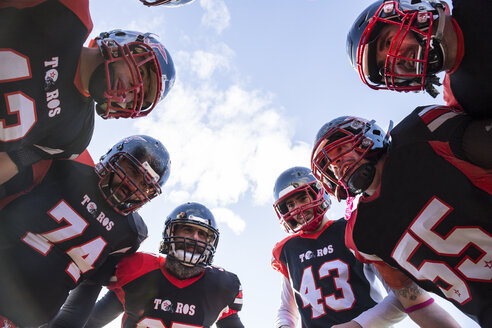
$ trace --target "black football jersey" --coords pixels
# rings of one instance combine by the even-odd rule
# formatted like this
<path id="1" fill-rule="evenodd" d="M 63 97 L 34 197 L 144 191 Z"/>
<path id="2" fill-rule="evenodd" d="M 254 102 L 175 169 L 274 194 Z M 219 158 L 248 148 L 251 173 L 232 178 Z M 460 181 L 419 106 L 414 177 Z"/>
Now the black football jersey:
<path id="1" fill-rule="evenodd" d="M 10 7 L 0 9 L 0 94 L 0 151 L 16 151 L 22 148 L 33 147 L 32 151 L 42 158 L 62 157 L 66 158 L 80 154 L 88 145 L 92 135 L 94 123 L 94 105 L 92 99 L 80 92 L 80 78 L 77 71 L 82 47 L 92 27 L 89 11 L 88 1 L 47 0 L 36 6 L 22 9 Z"/>
<path id="2" fill-rule="evenodd" d="M 165 257 L 146 253 L 136 253 L 122 259 L 118 265 L 116 272 L 116 281 L 110 284 L 109 289 L 115 292 L 125 309 L 122 326 L 124 328 L 131 328 L 143 326 L 152 327 L 210 327 L 219 319 L 242 310 L 242 290 L 240 282 L 236 275 L 221 268 L 211 266 L 206 268 L 202 274 L 194 278 L 183 280 L 179 280 L 170 274 L 164 269 Z"/>
<path id="3" fill-rule="evenodd" d="M 288 278 L 293 289 L 297 305 L 302 321 L 302 327 L 329 327 L 333 325 L 348 322 L 376 304 L 375 300 L 371 298 L 370 294 L 377 295 L 376 290 L 372 289 L 370 280 L 375 278 L 366 276 L 363 263 L 359 262 L 346 246 L 344 241 L 346 222 L 343 218 L 336 221 L 329 221 L 321 231 L 313 234 L 297 233 L 286 238 L 275 246 L 273 252 L 272 267 Z"/>
<path id="4" fill-rule="evenodd" d="M 133 252 L 138 248 L 140 243 L 147 235 L 146 225 L 137 213 L 125 216 L 114 211 L 104 198 L 98 186 L 99 179 L 92 166 L 69 160 L 55 160 L 41 183 L 29 193 L 12 201 L 0 211 L 0 291 L 0 315 L 4 316 L 21 326 L 32 326 L 42 324 L 53 316 L 64 302 L 70 290 L 86 279 L 91 279 L 102 283 L 113 274 L 116 262 L 123 254 Z"/>
<path id="5" fill-rule="evenodd" d="M 467 113 L 478 118 L 492 117 L 492 61 L 490 61 L 490 55 L 492 52 L 492 33 L 483 33 L 483 31 L 490 31 L 490 14 L 492 11 L 492 1 L 488 0 L 453 0 L 453 9 L 452 14 L 459 26 L 463 35 L 464 51 L 464 55 L 458 68 L 448 76 L 450 82 L 445 84 L 446 91 L 452 94 L 456 100 Z"/>
<path id="6" fill-rule="evenodd" d="M 381 259 L 392 266 L 399 268 L 425 289 L 446 297 L 465 313 L 481 318 L 486 314 L 490 317 L 492 284 L 492 173 L 470 164 L 456 157 L 449 142 L 466 119 L 466 115 L 455 112 L 446 107 L 431 106 L 418 108 L 391 131 L 393 140 L 384 164 L 380 189 L 370 197 L 362 197 L 349 222 L 347 240 L 352 239 L 358 251 L 368 259 Z"/>

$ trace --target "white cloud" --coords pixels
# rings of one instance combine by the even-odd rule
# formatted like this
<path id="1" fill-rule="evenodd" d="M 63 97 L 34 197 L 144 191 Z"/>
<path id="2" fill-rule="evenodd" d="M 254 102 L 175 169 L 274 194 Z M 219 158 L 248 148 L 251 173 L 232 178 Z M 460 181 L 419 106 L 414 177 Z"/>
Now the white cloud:
<path id="1" fill-rule="evenodd" d="M 230 74 L 218 77 L 213 72 L 221 66 L 227 74 L 232 65 L 226 56 L 213 52 L 198 51 L 194 52 L 185 52 L 181 51 L 176 62 L 178 78 L 176 83 L 164 103 L 159 105 L 149 117 L 135 122 L 141 133 L 152 135 L 162 141 L 170 153 L 172 163 L 170 179 L 165 187 L 172 203 L 182 203 L 189 200 L 201 202 L 210 208 L 220 208 L 221 218 L 235 233 L 240 233 L 245 227 L 244 221 L 225 207 L 249 199 L 259 206 L 271 203 L 273 186 L 277 177 L 283 170 L 296 165 L 309 165 L 310 146 L 302 142 L 293 142 L 294 125 L 285 114 L 284 108 L 276 103 L 274 95 L 268 92 L 251 89 L 233 82 Z M 219 63 L 221 56 L 227 64 L 222 66 L 218 64 L 204 72 L 197 68 L 192 59 L 198 56 L 210 58 L 212 62 Z"/>
<path id="2" fill-rule="evenodd" d="M 216 219 L 218 223 L 225 223 L 234 233 L 238 235 L 244 231 L 246 224 L 244 220 L 240 218 L 240 217 L 230 210 L 226 208 L 212 208 L 211 211 Z"/>
<path id="3" fill-rule="evenodd" d="M 200 0 L 200 5 L 205 11 L 205 12 L 202 18 L 202 25 L 209 27 L 215 30 L 219 34 L 226 28 L 229 26 L 230 18 L 230 14 L 225 4 L 222 0 Z"/>

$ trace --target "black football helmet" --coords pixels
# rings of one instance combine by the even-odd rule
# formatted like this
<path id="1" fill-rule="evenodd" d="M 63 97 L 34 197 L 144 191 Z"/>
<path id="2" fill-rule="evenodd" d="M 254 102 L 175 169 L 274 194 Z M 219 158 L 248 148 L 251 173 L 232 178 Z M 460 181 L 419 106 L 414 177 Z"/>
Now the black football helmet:
<path id="1" fill-rule="evenodd" d="M 159 251 L 187 266 L 199 266 L 203 267 L 211 265 L 219 240 L 219 233 L 214 216 L 208 208 L 201 204 L 193 202 L 189 202 L 176 207 L 166 219 L 163 234 L 163 238 Z M 187 237 L 176 235 L 176 229 L 181 226 L 191 226 L 205 231 L 207 235 L 207 241 L 202 241 Z"/>
<path id="2" fill-rule="evenodd" d="M 349 196 L 354 196 L 363 192 L 368 188 L 374 179 L 375 169 L 374 165 L 386 151 L 390 143 L 390 137 L 389 132 L 392 127 L 392 121 L 387 133 L 376 124 L 374 120 L 370 121 L 362 118 L 347 116 L 341 116 L 323 125 L 316 135 L 311 158 L 311 168 L 314 176 L 320 181 L 327 192 L 337 197 L 338 200 L 345 199 Z M 344 176 L 337 178 L 330 168 L 330 165 L 346 154 L 355 150 L 360 156 L 359 161 L 352 163 L 350 167 L 345 171 Z M 335 157 L 330 158 L 328 154 L 337 148 L 347 144 L 350 145 L 345 151 L 337 153 Z M 363 164 L 354 170 L 357 165 L 362 159 L 366 159 L 370 163 Z M 348 177 L 346 186 L 343 180 Z"/>
<path id="3" fill-rule="evenodd" d="M 316 230 L 323 219 L 324 215 L 331 205 L 331 201 L 319 182 L 317 182 L 310 169 L 303 167 L 292 167 L 281 174 L 277 179 L 274 188 L 274 197 L 275 201 L 273 206 L 283 228 L 289 233 L 295 233 L 300 231 L 309 232 Z M 289 210 L 287 203 L 293 197 L 301 197 L 305 195 L 310 199 L 306 203 Z"/>
<path id="4" fill-rule="evenodd" d="M 100 162 L 96 164 L 95 169 L 100 178 L 99 187 L 104 197 L 111 206 L 119 213 L 125 215 L 135 211 L 147 202 L 162 193 L 161 188 L 169 178 L 171 165 L 169 153 L 161 142 L 149 136 L 143 135 L 136 135 L 125 138 L 112 147 L 107 153 L 100 158 Z"/>
<path id="5" fill-rule="evenodd" d="M 172 7 L 182 6 L 189 3 L 193 2 L 195 0 L 140 0 L 141 2 L 147 6 L 155 6 L 162 5 Z"/>
<path id="6" fill-rule="evenodd" d="M 449 13 L 449 7 L 444 1 L 436 0 L 378 0 L 366 8 L 355 21 L 347 36 L 347 54 L 352 65 L 358 72 L 363 82 L 373 89 L 386 89 L 406 92 L 411 91 L 426 91 L 434 98 L 438 93 L 433 84 L 440 85 L 439 79 L 435 74 L 443 70 L 444 54 L 441 43 L 445 23 L 445 19 L 438 19 Z M 377 65 L 376 56 L 376 44 L 383 28 L 391 25 L 398 29 L 392 40 L 384 64 Z M 415 38 L 419 45 L 417 54 L 408 55 L 399 49 L 407 35 Z M 406 67 L 413 67 L 414 71 L 398 69 L 398 62 L 406 62 Z M 437 29 L 432 30 L 437 21 Z"/>
<path id="7" fill-rule="evenodd" d="M 105 62 L 98 67 L 90 78 L 89 89 L 91 97 L 95 100 L 97 113 L 104 118 L 133 118 L 146 116 L 153 110 L 157 103 L 164 99 L 174 84 L 175 78 L 175 70 L 173 61 L 167 49 L 160 43 L 155 35 L 151 33 L 143 33 L 118 29 L 107 32 L 103 32 L 90 43 L 89 47 L 99 47 Z M 124 62 L 128 67 L 131 74 L 131 85 L 124 87 L 120 81 L 115 81 L 112 65 L 116 62 Z M 149 86 L 146 93 L 142 75 L 145 69 L 149 74 Z M 127 101 L 130 97 L 134 97 L 132 101 Z M 124 107 L 120 103 L 125 103 Z"/>

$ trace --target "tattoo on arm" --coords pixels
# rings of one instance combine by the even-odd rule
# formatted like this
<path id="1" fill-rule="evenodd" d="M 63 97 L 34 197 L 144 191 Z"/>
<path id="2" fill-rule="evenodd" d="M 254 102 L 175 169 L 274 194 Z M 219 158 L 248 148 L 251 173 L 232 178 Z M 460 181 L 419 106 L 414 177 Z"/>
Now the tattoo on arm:
<path id="1" fill-rule="evenodd" d="M 415 283 L 414 282 L 404 288 L 398 289 L 392 289 L 395 295 L 412 301 L 416 300 L 419 296 L 425 293 L 426 292 Z"/>

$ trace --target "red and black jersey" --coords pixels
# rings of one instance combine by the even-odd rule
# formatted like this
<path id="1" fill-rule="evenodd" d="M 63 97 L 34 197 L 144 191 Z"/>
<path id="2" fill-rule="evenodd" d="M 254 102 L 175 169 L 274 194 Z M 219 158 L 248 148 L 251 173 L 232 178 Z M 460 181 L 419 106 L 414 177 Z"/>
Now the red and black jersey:
<path id="1" fill-rule="evenodd" d="M 88 0 L 75 1 L 61 0 L 38 1 L 36 6 L 23 8 L 23 1 L 8 1 L 0 7 L 0 91 L 0 151 L 12 153 L 13 161 L 21 164 L 25 161 L 30 164 L 27 154 L 35 154 L 35 158 L 68 158 L 82 153 L 89 143 L 92 136 L 94 121 L 94 104 L 88 94 L 84 94 L 80 85 L 79 66 L 80 56 L 83 44 L 92 28 L 92 22 L 90 18 Z M 22 150 L 21 154 L 13 154 Z"/>
<path id="2" fill-rule="evenodd" d="M 336 221 L 329 221 L 321 231 L 311 234 L 299 233 L 292 235 L 277 243 L 273 250 L 272 267 L 288 278 L 295 293 L 296 303 L 302 319 L 302 327 L 328 327 L 350 321 L 361 313 L 375 305 L 377 300 L 372 299 L 370 294 L 377 295 L 377 291 L 371 288 L 371 281 L 375 276 L 368 277 L 364 271 L 364 265 L 358 261 L 346 246 L 344 239 L 346 224 L 344 218 Z"/>
<path id="3" fill-rule="evenodd" d="M 99 179 L 92 166 L 70 160 L 54 160 L 41 183 L 30 192 L 12 201 L 0 211 L 0 291 L 0 315 L 7 317 L 16 324 L 22 326 L 36 326 L 48 321 L 58 310 L 65 300 L 69 291 L 77 286 L 82 280 L 89 279 L 103 283 L 114 273 L 114 266 L 123 254 L 134 252 L 147 235 L 147 228 L 141 217 L 136 213 L 126 216 L 119 214 L 107 203 L 98 187 Z"/>
<path id="4" fill-rule="evenodd" d="M 485 33 L 482 31 L 490 31 L 490 14 L 492 11 L 492 1 L 488 0 L 453 0 L 453 10 L 452 15 L 454 19 L 459 26 L 456 30 L 460 30 L 458 41 L 462 46 L 458 48 L 458 56 L 463 55 L 462 59 L 457 68 L 453 71 L 446 75 L 444 82 L 444 98 L 447 104 L 453 106 L 458 104 L 470 115 L 476 118 L 492 118 L 492 62 L 489 57 L 492 52 L 492 33 Z M 464 47 L 464 54 L 459 53 L 462 47 Z"/>
<path id="5" fill-rule="evenodd" d="M 492 171 L 484 170 L 460 159 L 453 153 L 453 140 L 456 133 L 469 118 L 466 114 L 456 112 L 446 107 L 430 106 L 418 108 L 392 130 L 391 135 L 393 140 L 384 163 L 380 187 L 374 195 L 361 198 L 356 211 L 351 216 L 347 230 L 347 245 L 356 247 L 360 254 L 371 261 L 381 259 L 390 265 L 400 269 L 425 289 L 446 297 L 464 312 L 476 317 L 483 323 L 490 318 L 492 283 Z"/>
<path id="6" fill-rule="evenodd" d="M 170 274 L 164 269 L 165 257 L 146 253 L 136 253 L 123 258 L 118 265 L 116 272 L 116 281 L 109 285 L 109 289 L 115 292 L 125 311 L 123 318 L 122 327 L 131 328 L 143 326 L 154 327 L 171 327 L 175 326 L 210 327 L 217 321 L 241 310 L 242 306 L 242 288 L 238 277 L 234 274 L 218 267 L 210 266 L 200 275 L 194 278 L 183 280 L 179 280 Z"/>

